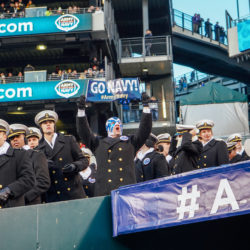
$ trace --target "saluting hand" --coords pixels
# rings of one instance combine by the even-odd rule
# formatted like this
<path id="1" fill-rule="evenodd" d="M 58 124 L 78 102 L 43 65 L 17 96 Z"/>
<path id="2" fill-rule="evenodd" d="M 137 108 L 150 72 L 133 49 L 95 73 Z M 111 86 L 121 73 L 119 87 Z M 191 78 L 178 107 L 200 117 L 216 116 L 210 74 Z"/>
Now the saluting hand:
<path id="1" fill-rule="evenodd" d="M 79 99 L 78 98 L 77 103 L 78 109 L 83 110 L 85 110 L 86 106 L 86 99 L 85 95 L 81 95 Z"/>

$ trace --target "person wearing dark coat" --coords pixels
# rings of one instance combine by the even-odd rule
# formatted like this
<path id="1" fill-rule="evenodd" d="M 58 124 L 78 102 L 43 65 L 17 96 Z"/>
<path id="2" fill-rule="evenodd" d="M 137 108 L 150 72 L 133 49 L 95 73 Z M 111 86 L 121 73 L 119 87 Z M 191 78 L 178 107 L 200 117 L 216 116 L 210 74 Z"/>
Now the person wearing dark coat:
<path id="1" fill-rule="evenodd" d="M 229 157 L 229 163 L 236 163 L 242 161 L 241 159 L 241 155 L 237 154 L 237 142 L 233 142 L 234 141 L 230 142 L 227 142 L 227 146 Z"/>
<path id="2" fill-rule="evenodd" d="M 108 136 L 103 138 L 94 135 L 89 126 L 85 112 L 85 96 L 81 96 L 78 102 L 77 127 L 79 136 L 84 144 L 93 152 L 96 157 L 97 163 L 97 170 L 95 188 L 95 196 L 110 195 L 111 191 L 120 187 L 121 186 L 136 183 L 136 179 L 134 167 L 134 158 L 136 153 L 145 142 L 151 132 L 152 124 L 152 116 L 148 104 L 150 98 L 145 94 L 142 95 L 142 100 L 144 107 L 139 128 L 135 135 L 127 136 L 122 136 L 122 124 L 119 118 L 115 117 L 109 118 L 106 123 L 106 129 L 108 133 Z"/>
<path id="3" fill-rule="evenodd" d="M 158 178 L 165 177 L 170 175 L 170 170 L 166 160 L 164 156 L 155 150 L 155 145 L 158 141 L 156 136 L 155 135 L 151 133 L 149 137 L 144 144 L 137 154 L 135 161 L 135 165 L 136 177 L 137 182 L 141 182 Z"/>
<path id="4" fill-rule="evenodd" d="M 0 119 L 0 208 L 7 208 L 11 207 L 24 206 L 25 204 L 24 194 L 33 188 L 35 182 L 35 178 L 31 162 L 29 158 L 28 152 L 22 149 L 13 149 L 6 140 L 9 129 L 9 124 L 5 121 Z"/>
<path id="5" fill-rule="evenodd" d="M 48 161 L 49 173 L 50 173 L 51 185 L 49 189 L 46 194 L 47 202 L 55 202 L 68 200 L 85 198 L 86 196 L 82 185 L 82 181 L 80 177 L 79 172 L 87 168 L 88 164 L 88 160 L 84 156 L 74 136 L 68 136 L 55 132 L 55 124 L 58 119 L 57 113 L 53 111 L 49 110 L 45 110 L 38 113 L 35 118 L 35 123 L 40 126 L 43 134 L 43 137 L 39 143 L 37 149 L 42 151 L 45 155 Z"/>
<path id="6" fill-rule="evenodd" d="M 198 138 L 196 134 L 195 126 L 187 125 L 181 125 L 177 124 L 176 127 L 177 133 L 177 137 L 172 140 L 170 148 L 170 155 L 174 157 L 174 165 L 172 170 L 172 174 L 177 174 L 194 170 L 197 170 L 197 163 L 202 151 L 202 145 Z"/>
<path id="7" fill-rule="evenodd" d="M 236 142 L 236 147 L 237 155 L 236 159 L 241 159 L 238 161 L 243 161 L 250 160 L 250 158 L 247 154 L 242 144 L 242 136 L 240 134 L 236 133 L 231 135 L 230 135 L 227 140 L 227 143 L 232 142 Z"/>
<path id="8" fill-rule="evenodd" d="M 202 120 L 197 123 L 196 126 L 199 129 L 200 133 L 199 133 L 203 147 L 201 156 L 200 157 L 197 167 L 200 168 L 214 167 L 229 163 L 228 152 L 226 144 L 223 140 L 217 140 L 213 138 L 213 135 L 212 128 L 214 125 L 213 121 L 209 120 Z"/>
<path id="9" fill-rule="evenodd" d="M 32 163 L 33 170 L 35 175 L 35 184 L 32 189 L 25 193 L 25 205 L 30 205 L 41 204 L 41 198 L 44 193 L 49 189 L 50 185 L 50 180 L 47 161 L 45 155 L 41 152 L 33 150 L 27 145 L 25 145 L 25 136 L 28 131 L 28 129 L 25 125 L 21 124 L 10 124 L 10 131 L 8 137 L 10 141 L 12 147 L 16 149 L 22 149 L 27 150 L 30 159 Z"/>

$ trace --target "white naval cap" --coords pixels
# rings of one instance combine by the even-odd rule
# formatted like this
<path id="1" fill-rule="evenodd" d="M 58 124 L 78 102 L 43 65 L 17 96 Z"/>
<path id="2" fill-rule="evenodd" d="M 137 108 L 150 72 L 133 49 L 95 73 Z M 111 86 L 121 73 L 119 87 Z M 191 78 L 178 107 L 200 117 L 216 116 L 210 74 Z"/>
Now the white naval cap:
<path id="1" fill-rule="evenodd" d="M 171 141 L 171 137 L 169 133 L 162 133 L 164 134 L 160 134 L 157 136 L 158 142 L 159 143 L 170 143 Z"/>
<path id="2" fill-rule="evenodd" d="M 196 127 L 192 125 L 188 125 L 176 124 L 176 127 L 177 135 L 184 134 L 182 133 L 189 132 L 191 130 L 195 129 Z"/>
<path id="3" fill-rule="evenodd" d="M 7 135 L 9 132 L 9 124 L 4 120 L 0 119 L 0 132 L 5 132 Z"/>
<path id="4" fill-rule="evenodd" d="M 238 133 L 236 133 L 231 135 L 227 138 L 227 142 L 237 142 L 242 141 L 242 136 Z"/>
<path id="5" fill-rule="evenodd" d="M 227 147 L 228 151 L 230 151 L 236 148 L 237 142 L 233 141 L 231 142 L 227 142 L 226 145 L 227 143 Z"/>
<path id="6" fill-rule="evenodd" d="M 51 110 L 46 110 L 39 112 L 35 117 L 35 121 L 36 125 L 40 126 L 41 123 L 45 121 L 54 121 L 56 123 L 58 119 L 58 117 L 57 113 Z"/>
<path id="7" fill-rule="evenodd" d="M 8 138 L 10 138 L 14 136 L 22 134 L 26 135 L 28 128 L 28 127 L 22 124 L 11 124 L 9 127 L 9 131 Z"/>
<path id="8" fill-rule="evenodd" d="M 34 137 L 38 137 L 39 141 L 42 137 L 42 134 L 40 130 L 41 129 L 39 129 L 35 127 L 29 127 L 27 132 L 26 134 L 26 138 Z"/>
<path id="9" fill-rule="evenodd" d="M 205 129 L 212 129 L 213 125 L 214 127 L 214 122 L 212 120 L 204 119 L 205 120 L 200 120 L 200 121 L 196 123 L 196 127 L 200 130 Z"/>

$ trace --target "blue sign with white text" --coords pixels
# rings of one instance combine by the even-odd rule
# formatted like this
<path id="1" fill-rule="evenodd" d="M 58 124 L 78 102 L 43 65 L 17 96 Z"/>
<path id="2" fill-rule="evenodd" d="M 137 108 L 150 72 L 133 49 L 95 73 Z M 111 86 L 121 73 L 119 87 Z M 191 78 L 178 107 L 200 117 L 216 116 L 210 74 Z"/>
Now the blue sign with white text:
<path id="1" fill-rule="evenodd" d="M 2 84 L 0 86 L 0 102 L 26 101 L 51 99 L 76 98 L 80 97 L 86 90 L 86 86 L 87 80 L 63 80 L 61 81 L 38 82 L 28 83 L 24 83 Z"/>
<path id="2" fill-rule="evenodd" d="M 87 101 L 92 102 L 108 102 L 113 101 L 119 99 L 140 99 L 141 97 L 139 86 L 139 80 L 136 78 L 124 78 L 120 79 L 112 80 L 105 82 L 107 81 L 103 81 L 89 80 L 88 85 L 87 92 L 86 97 L 87 95 Z"/>
<path id="3" fill-rule="evenodd" d="M 250 191 L 249 187 L 250 179 L 250 161 L 218 167 L 204 169 L 173 176 L 121 187 L 119 189 L 112 191 L 113 236 L 155 229 L 215 219 L 250 213 Z"/>
<path id="4" fill-rule="evenodd" d="M 0 19 L 0 37 L 13 36 L 27 35 L 40 34 L 52 33 L 65 32 L 75 31 L 92 30 L 92 16 L 89 12 L 85 14 L 69 14 L 54 16 L 37 17 L 29 18 L 5 19 Z"/>
<path id="5" fill-rule="evenodd" d="M 239 51 L 241 51 L 242 52 L 250 49 L 250 20 L 247 20 L 243 22 L 240 22 L 237 24 L 238 36 Z"/>

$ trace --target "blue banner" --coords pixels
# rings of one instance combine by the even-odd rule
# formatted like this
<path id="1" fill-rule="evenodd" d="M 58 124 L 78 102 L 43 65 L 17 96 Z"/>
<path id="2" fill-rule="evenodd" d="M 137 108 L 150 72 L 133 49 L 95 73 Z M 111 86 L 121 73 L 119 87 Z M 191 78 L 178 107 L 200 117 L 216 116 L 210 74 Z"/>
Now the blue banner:
<path id="1" fill-rule="evenodd" d="M 27 35 L 40 34 L 52 33 L 65 32 L 75 31 L 92 30 L 92 15 L 89 13 L 85 14 L 69 14 L 54 16 L 37 17 L 29 18 L 5 19 L 0 19 L 0 37 L 13 36 Z"/>
<path id="2" fill-rule="evenodd" d="M 140 99 L 141 97 L 140 91 L 139 88 L 139 80 L 136 78 L 123 78 L 121 79 L 112 80 L 105 82 L 107 81 L 103 81 L 89 80 L 88 85 L 87 92 L 86 97 L 87 95 L 87 101 L 92 102 L 108 102 L 113 101 L 119 99 Z"/>
<path id="3" fill-rule="evenodd" d="M 243 52 L 244 51 L 250 49 L 250 20 L 246 20 L 246 21 L 238 23 L 237 26 L 238 33 L 238 37 L 239 51 Z"/>
<path id="4" fill-rule="evenodd" d="M 201 170 L 154 180 L 142 183 L 122 187 L 117 190 L 112 191 L 113 236 L 173 226 L 239 215 L 250 213 L 250 191 L 249 187 L 250 179 L 250 161 L 246 162 Z"/>
<path id="5" fill-rule="evenodd" d="M 75 98 L 80 97 L 80 95 L 85 93 L 87 80 L 64 80 L 62 81 L 36 82 L 30 83 L 24 83 L 2 84 L 0 86 L 0 102 L 9 102 L 38 100 L 53 99 Z"/>

